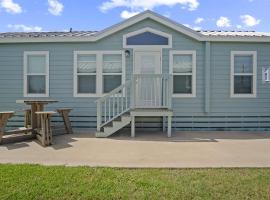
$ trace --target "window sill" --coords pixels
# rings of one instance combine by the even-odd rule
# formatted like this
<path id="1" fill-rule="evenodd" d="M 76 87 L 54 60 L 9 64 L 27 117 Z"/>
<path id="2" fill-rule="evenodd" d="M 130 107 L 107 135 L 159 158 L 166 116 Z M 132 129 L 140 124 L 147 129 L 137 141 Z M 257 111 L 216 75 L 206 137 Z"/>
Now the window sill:
<path id="1" fill-rule="evenodd" d="M 74 94 L 73 97 L 80 98 L 89 97 L 94 98 L 98 98 L 102 97 L 102 95 L 94 94 Z"/>
<path id="2" fill-rule="evenodd" d="M 49 97 L 49 94 L 24 94 L 24 97 L 34 97 L 32 98 L 39 97 Z"/>
<path id="3" fill-rule="evenodd" d="M 196 94 L 173 94 L 172 97 L 175 98 L 196 98 Z"/>
<path id="4" fill-rule="evenodd" d="M 256 94 L 231 94 L 231 96 L 229 97 L 234 98 L 256 98 L 257 97 Z"/>

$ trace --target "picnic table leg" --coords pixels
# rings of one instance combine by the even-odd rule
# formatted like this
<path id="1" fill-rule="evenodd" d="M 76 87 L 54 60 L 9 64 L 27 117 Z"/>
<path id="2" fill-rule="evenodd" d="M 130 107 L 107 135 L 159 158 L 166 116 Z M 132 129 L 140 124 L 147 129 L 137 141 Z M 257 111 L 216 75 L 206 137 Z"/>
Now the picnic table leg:
<path id="1" fill-rule="evenodd" d="M 38 104 L 36 105 L 37 109 L 36 112 L 44 111 L 44 105 L 42 104 Z M 37 128 L 40 128 L 41 126 L 41 119 L 39 115 L 36 116 L 37 122 Z"/>
<path id="2" fill-rule="evenodd" d="M 69 114 L 71 110 L 72 109 L 68 109 L 64 110 L 59 109 L 57 110 L 60 115 L 62 116 L 64 123 L 66 132 L 69 134 L 72 134 L 73 132 L 69 118 Z"/>
<path id="3" fill-rule="evenodd" d="M 41 140 L 42 146 L 48 146 L 52 144 L 52 132 L 50 122 L 50 115 L 48 114 L 43 114 L 40 116 L 41 120 L 41 130 L 40 132 L 41 136 Z"/>
<path id="4" fill-rule="evenodd" d="M 34 131 L 37 127 L 37 114 L 36 116 L 37 109 L 37 105 L 36 104 L 32 104 L 31 107 L 31 114 L 32 112 L 31 119 L 31 124 Z"/>
<path id="5" fill-rule="evenodd" d="M 25 112 L 25 116 L 24 127 L 27 128 L 31 127 L 31 109 L 26 109 Z"/>
<path id="6" fill-rule="evenodd" d="M 31 122 L 33 130 L 34 130 L 41 127 L 41 120 L 40 116 L 37 115 L 36 112 L 39 112 L 44 110 L 44 106 L 43 104 L 35 103 L 31 105 L 31 111 L 32 115 L 31 116 Z"/>

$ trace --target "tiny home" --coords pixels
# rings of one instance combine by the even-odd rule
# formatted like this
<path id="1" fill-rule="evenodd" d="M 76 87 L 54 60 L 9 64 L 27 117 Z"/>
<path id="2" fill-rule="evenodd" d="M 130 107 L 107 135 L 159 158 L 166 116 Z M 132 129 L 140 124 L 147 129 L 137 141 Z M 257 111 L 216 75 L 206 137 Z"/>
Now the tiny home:
<path id="1" fill-rule="evenodd" d="M 195 31 L 151 11 L 146 11 L 100 32 L 92 31 L 49 32 L 19 33 L 0 33 L 0 110 L 18 110 L 20 105 L 14 103 L 19 99 L 54 99 L 60 102 L 50 107 L 57 106 L 74 108 L 70 118 L 74 129 L 97 129 L 96 133 L 97 137 L 106 137 L 127 126 L 131 123 L 132 137 L 135 133 L 135 127 L 141 130 L 153 130 L 167 128 L 169 137 L 171 129 L 176 131 L 201 130 L 236 130 L 240 131 L 259 130 L 270 130 L 270 63 L 270 33 L 257 32 L 201 31 Z"/>

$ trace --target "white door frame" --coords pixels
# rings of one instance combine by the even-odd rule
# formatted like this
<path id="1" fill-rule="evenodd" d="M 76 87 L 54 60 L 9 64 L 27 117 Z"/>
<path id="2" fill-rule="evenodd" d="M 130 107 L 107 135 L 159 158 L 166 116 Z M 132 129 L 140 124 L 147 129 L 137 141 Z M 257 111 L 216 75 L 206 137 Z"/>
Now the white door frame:
<path id="1" fill-rule="evenodd" d="M 155 72 L 152 74 L 162 74 L 162 49 L 160 48 L 135 48 L 133 52 L 133 74 L 142 74 L 141 71 L 141 69 L 137 70 L 136 65 L 137 61 L 140 63 L 140 59 L 139 61 L 140 56 L 136 56 L 136 53 L 140 52 L 140 53 L 144 52 L 147 53 L 151 53 L 152 52 L 154 56 L 160 55 L 159 56 L 158 60 L 159 64 L 159 68 L 155 68 Z M 159 90 L 154 89 L 157 93 L 154 92 L 152 100 L 151 98 L 149 103 L 146 102 L 149 101 L 149 99 L 145 97 L 144 98 L 140 97 L 140 92 L 138 91 L 144 91 L 138 88 L 136 90 L 136 96 L 139 99 L 135 98 L 136 106 L 139 107 L 143 108 L 152 107 L 154 106 L 159 107 L 160 104 L 161 106 L 161 93 L 159 93 Z M 154 88 L 158 87 L 158 82 L 155 87 Z M 138 57 L 137 58 L 138 60 L 136 60 L 136 57 Z"/>

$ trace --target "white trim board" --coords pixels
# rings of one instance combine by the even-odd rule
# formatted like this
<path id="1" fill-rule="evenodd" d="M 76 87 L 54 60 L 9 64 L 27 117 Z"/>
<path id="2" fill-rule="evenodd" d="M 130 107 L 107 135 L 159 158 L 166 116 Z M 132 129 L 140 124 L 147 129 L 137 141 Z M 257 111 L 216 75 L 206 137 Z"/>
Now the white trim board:
<path id="1" fill-rule="evenodd" d="M 23 87 L 24 97 L 49 97 L 49 51 L 24 51 L 23 71 Z M 29 94 L 27 91 L 27 76 L 29 75 L 28 72 L 27 67 L 28 69 L 28 56 L 32 56 L 30 55 L 41 55 L 46 57 L 46 61 L 45 68 L 46 66 L 45 72 L 47 73 L 43 74 L 29 74 L 32 75 L 45 75 L 45 93 L 43 94 Z"/>
<path id="2" fill-rule="evenodd" d="M 233 98 L 256 98 L 257 94 L 257 51 L 231 51 L 231 61 L 230 78 L 230 97 Z M 234 69 L 234 59 L 236 55 L 249 55 L 253 56 L 253 73 L 251 74 L 249 74 L 253 76 L 253 81 L 252 86 L 253 86 L 252 90 L 254 92 L 251 94 L 235 94 L 234 91 L 234 74 L 235 76 Z M 242 75 L 250 75 L 246 73 Z"/>
<path id="3" fill-rule="evenodd" d="M 126 28 L 143 20 L 148 18 L 158 22 L 163 25 L 173 29 L 194 39 L 198 41 L 207 41 L 230 42 L 270 42 L 270 37 L 263 36 L 261 37 L 242 36 L 240 37 L 206 36 L 196 31 L 176 22 L 169 19 L 163 16 L 148 10 L 141 13 L 122 22 L 112 26 L 97 33 L 92 36 L 68 37 L 48 37 L 40 38 L 42 37 L 32 38 L 0 38 L 0 43 L 23 43 L 44 42 L 48 43 L 53 42 L 94 42 L 117 32 Z"/>

